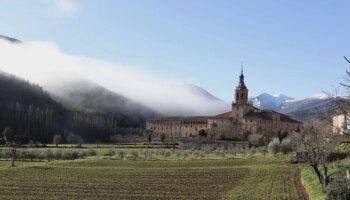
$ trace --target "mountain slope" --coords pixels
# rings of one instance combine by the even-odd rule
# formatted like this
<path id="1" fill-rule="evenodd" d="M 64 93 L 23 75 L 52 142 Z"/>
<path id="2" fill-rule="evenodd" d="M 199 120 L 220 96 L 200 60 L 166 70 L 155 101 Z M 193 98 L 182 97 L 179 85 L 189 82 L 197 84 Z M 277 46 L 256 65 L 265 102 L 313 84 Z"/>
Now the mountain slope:
<path id="1" fill-rule="evenodd" d="M 7 37 L 9 36 L 0 35 L 0 39 L 5 40 L 9 42 L 16 43 L 20 43 L 21 41 L 15 38 Z"/>
<path id="2" fill-rule="evenodd" d="M 330 101 L 321 105 L 306 109 L 302 110 L 300 110 L 288 113 L 286 114 L 292 117 L 294 119 L 305 122 L 314 119 L 318 119 L 325 120 L 331 122 L 332 118 L 337 112 L 336 102 Z"/>
<path id="3" fill-rule="evenodd" d="M 146 118 L 154 117 L 157 115 L 156 112 L 139 103 L 133 101 L 123 96 L 116 93 L 96 84 L 90 82 L 84 81 L 76 81 L 72 82 L 66 82 L 61 85 L 50 91 L 52 93 L 60 99 L 66 102 L 80 106 L 86 108 L 91 109 L 102 112 L 111 113 L 115 113 L 128 116 L 143 116 Z"/>
<path id="4" fill-rule="evenodd" d="M 128 103 L 121 106 L 122 109 L 125 105 L 133 107 L 132 113 L 129 109 L 125 110 L 114 108 L 112 102 L 115 98 L 113 93 L 96 88 L 94 93 L 88 93 L 87 96 L 82 95 L 83 98 L 89 98 L 95 101 L 82 101 L 87 105 L 91 104 L 90 109 L 80 108 L 76 110 L 77 106 L 69 106 L 65 107 L 54 99 L 38 85 L 29 82 L 1 71 L 0 76 L 0 131 L 8 127 L 13 129 L 16 135 L 27 140 L 31 140 L 45 142 L 51 142 L 54 134 L 61 134 L 65 140 L 70 134 L 79 135 L 87 141 L 93 142 L 97 140 L 108 142 L 110 137 L 117 134 L 141 134 L 140 128 L 144 126 L 146 120 L 155 113 L 135 103 Z M 97 102 L 106 103 L 106 107 L 99 107 Z M 94 96 L 102 97 L 94 100 Z"/>
<path id="5" fill-rule="evenodd" d="M 297 112 L 305 110 L 308 110 L 317 107 L 319 107 L 328 103 L 331 101 L 331 96 L 325 93 L 320 93 L 307 98 L 299 99 L 294 99 L 285 95 L 280 94 L 276 95 L 272 95 L 265 93 L 264 93 L 252 98 L 250 98 L 250 100 L 254 106 L 261 109 L 270 109 L 278 112 L 287 113 Z"/>
<path id="6" fill-rule="evenodd" d="M 183 86 L 185 87 L 184 88 L 189 90 L 192 94 L 200 96 L 208 100 L 209 101 L 214 101 L 223 102 L 222 100 L 216 97 L 212 94 L 210 93 L 206 90 L 196 85 L 192 84 L 187 84 Z"/>
<path id="7" fill-rule="evenodd" d="M 66 117 L 69 116 L 69 112 L 62 107 L 62 105 L 53 100 L 48 93 L 43 90 L 40 86 L 29 82 L 12 75 L 0 71 L 0 130 L 3 130 L 8 127 L 12 128 L 16 134 L 26 138 L 43 141 L 51 141 L 53 133 L 64 133 L 65 131 Z"/>
<path id="8" fill-rule="evenodd" d="M 332 97 L 325 93 L 320 93 L 308 98 L 292 100 L 286 102 L 283 106 L 281 110 L 282 112 L 287 113 L 299 111 L 306 110 L 324 105 L 330 102 Z"/>
<path id="9" fill-rule="evenodd" d="M 272 95 L 265 93 L 263 93 L 253 98 L 249 98 L 249 101 L 252 102 L 255 107 L 262 109 L 269 109 L 277 111 L 281 111 L 281 109 L 285 103 L 289 100 L 293 100 L 293 98 L 287 96 L 282 94 Z"/>

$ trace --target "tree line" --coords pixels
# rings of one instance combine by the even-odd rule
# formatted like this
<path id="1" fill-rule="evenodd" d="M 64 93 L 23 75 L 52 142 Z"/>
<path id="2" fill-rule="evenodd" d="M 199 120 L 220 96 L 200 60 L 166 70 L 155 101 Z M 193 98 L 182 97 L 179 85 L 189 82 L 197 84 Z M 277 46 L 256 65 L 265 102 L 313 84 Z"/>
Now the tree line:
<path id="1" fill-rule="evenodd" d="M 51 98 L 49 94 L 40 86 L 7 74 L 0 73 L 0 131 L 8 127 L 12 129 L 16 135 L 16 139 L 23 143 L 29 142 L 30 140 L 37 141 L 44 143 L 51 143 L 54 135 L 61 135 L 64 142 L 69 135 L 78 135 L 88 142 L 93 142 L 98 141 L 108 142 L 110 137 L 117 134 L 127 134 L 131 132 L 135 132 L 144 126 L 146 118 L 142 116 L 128 116 L 116 113 L 110 113 L 79 109 L 70 109 L 65 107 Z"/>

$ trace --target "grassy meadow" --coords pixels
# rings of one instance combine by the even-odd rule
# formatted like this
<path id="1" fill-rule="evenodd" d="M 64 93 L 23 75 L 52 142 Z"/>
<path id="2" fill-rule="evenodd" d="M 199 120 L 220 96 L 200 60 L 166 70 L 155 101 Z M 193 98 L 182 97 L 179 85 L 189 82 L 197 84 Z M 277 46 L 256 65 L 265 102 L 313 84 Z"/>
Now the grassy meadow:
<path id="1" fill-rule="evenodd" d="M 287 163 L 287 157 L 282 155 L 273 156 L 260 154 L 255 152 L 249 153 L 237 151 L 210 151 L 144 148 L 115 148 L 111 146 L 104 146 L 94 149 L 97 155 L 71 160 L 62 159 L 58 160 L 35 159 L 31 160 L 25 159 L 19 159 L 16 163 L 16 167 L 10 167 L 10 159 L 0 159 L 0 189 L 0 199 L 209 199 L 240 199 L 244 200 L 251 199 L 263 199 L 270 200 L 289 199 L 294 200 L 307 199 L 300 180 L 299 165 L 291 165 Z M 74 151 L 78 148 L 63 146 L 59 148 L 25 148 L 25 151 L 45 151 L 49 150 L 53 152 L 57 150 Z M 86 151 L 87 147 L 78 150 Z"/>

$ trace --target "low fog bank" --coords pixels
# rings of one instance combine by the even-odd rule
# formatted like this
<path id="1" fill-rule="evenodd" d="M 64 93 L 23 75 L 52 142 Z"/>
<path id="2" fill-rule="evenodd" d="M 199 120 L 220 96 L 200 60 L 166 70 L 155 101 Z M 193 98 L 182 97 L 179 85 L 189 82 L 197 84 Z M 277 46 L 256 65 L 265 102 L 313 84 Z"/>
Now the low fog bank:
<path id="1" fill-rule="evenodd" d="M 14 43 L 0 38 L 0 70 L 22 77 L 30 81 L 41 85 L 52 94 L 68 98 L 73 90 L 79 91 L 87 90 L 92 87 L 84 87 L 84 85 L 76 84 L 79 81 L 85 81 L 95 84 L 131 100 L 144 105 L 149 108 L 165 115 L 212 115 L 228 111 L 230 108 L 229 103 L 224 102 L 211 95 L 199 87 L 191 85 L 184 84 L 183 81 L 170 78 L 166 79 L 160 79 L 154 74 L 143 71 L 131 69 L 127 67 L 86 57 L 69 55 L 62 52 L 52 44 L 43 42 L 28 42 Z"/>

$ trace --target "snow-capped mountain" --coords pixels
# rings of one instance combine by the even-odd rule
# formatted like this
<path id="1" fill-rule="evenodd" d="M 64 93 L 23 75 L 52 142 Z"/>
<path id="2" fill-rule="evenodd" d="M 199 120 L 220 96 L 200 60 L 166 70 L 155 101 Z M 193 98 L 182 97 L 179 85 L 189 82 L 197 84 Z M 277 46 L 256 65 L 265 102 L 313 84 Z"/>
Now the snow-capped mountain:
<path id="1" fill-rule="evenodd" d="M 261 109 L 269 109 L 277 111 L 280 111 L 287 101 L 293 100 L 293 98 L 287 96 L 282 94 L 278 94 L 272 95 L 265 93 L 263 93 L 255 97 L 250 98 L 249 101 L 253 103 L 254 106 Z"/>
<path id="2" fill-rule="evenodd" d="M 265 93 L 263 93 L 255 97 L 249 99 L 253 104 L 256 107 L 262 109 L 270 109 L 278 112 L 287 113 L 293 112 L 300 111 L 323 105 L 331 101 L 331 97 L 329 94 L 325 93 L 321 93 L 317 94 L 310 97 L 299 99 L 295 99 L 285 95 L 281 94 L 272 95 Z"/>
<path id="3" fill-rule="evenodd" d="M 325 93 L 320 93 L 310 97 L 301 99 L 295 99 L 286 101 L 281 110 L 281 112 L 287 113 L 309 109 L 320 106 L 324 105 L 330 102 L 332 97 L 329 94 Z"/>

